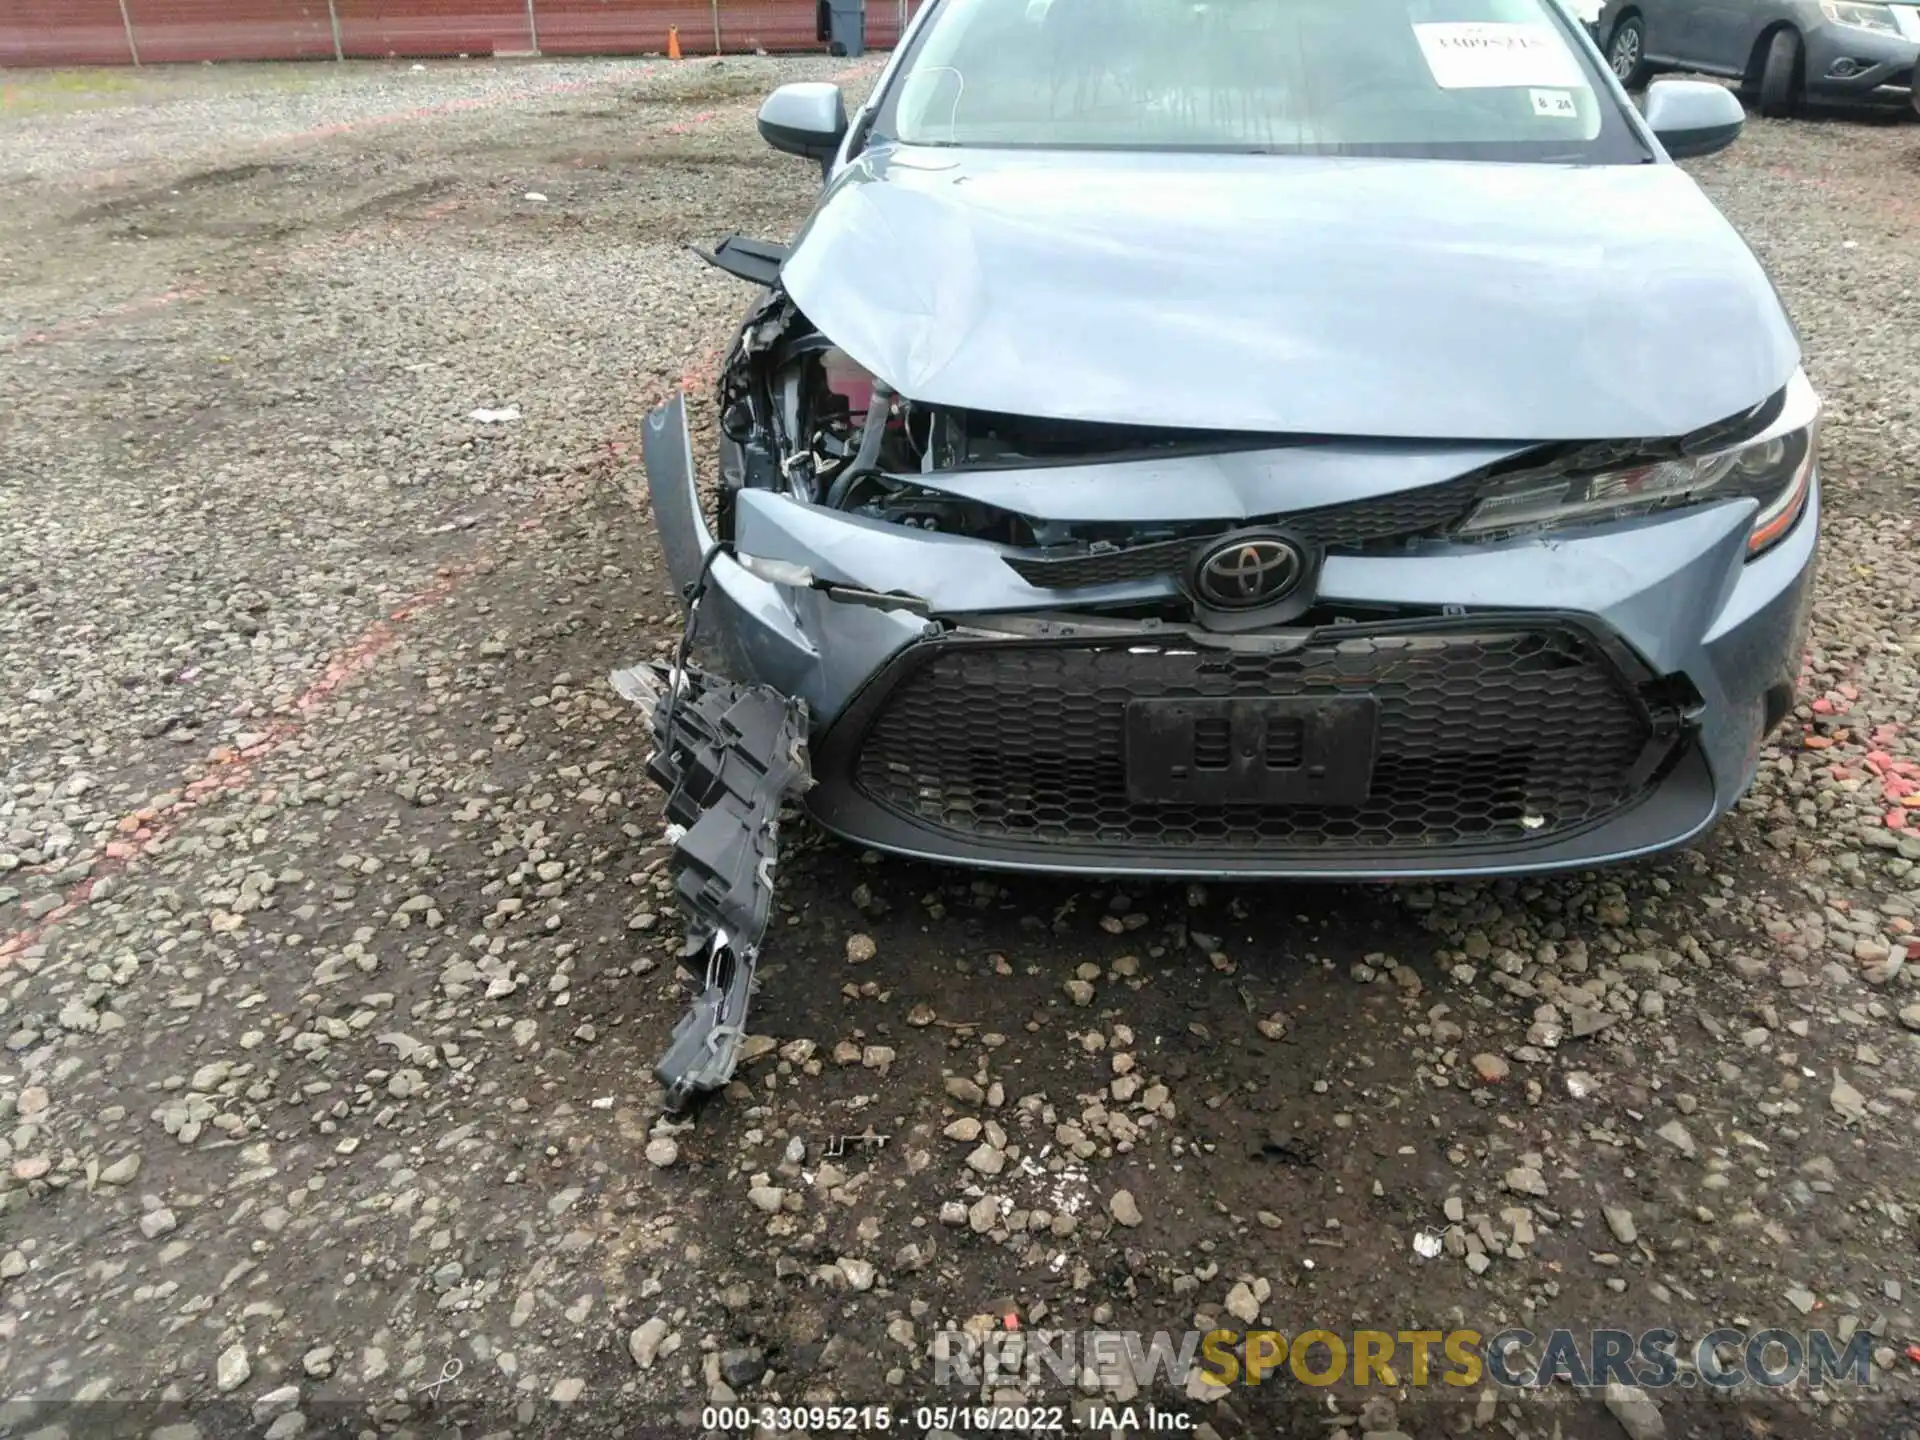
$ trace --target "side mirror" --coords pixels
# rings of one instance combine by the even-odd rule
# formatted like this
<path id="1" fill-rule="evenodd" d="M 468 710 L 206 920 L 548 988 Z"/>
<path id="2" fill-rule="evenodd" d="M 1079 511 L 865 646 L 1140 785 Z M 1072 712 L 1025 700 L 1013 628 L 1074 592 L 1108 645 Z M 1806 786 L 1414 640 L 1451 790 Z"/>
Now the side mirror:
<path id="1" fill-rule="evenodd" d="M 795 82 L 778 87 L 766 100 L 758 112 L 757 127 L 764 141 L 777 150 L 823 162 L 830 160 L 848 129 L 848 120 L 840 87 L 826 82 Z"/>
<path id="2" fill-rule="evenodd" d="M 1644 110 L 1645 119 L 1668 154 L 1675 159 L 1692 158 L 1717 153 L 1732 144 L 1742 132 L 1746 116 L 1742 104 L 1733 92 L 1715 83 L 1702 81 L 1668 80 L 1652 84 L 1647 91 Z"/>

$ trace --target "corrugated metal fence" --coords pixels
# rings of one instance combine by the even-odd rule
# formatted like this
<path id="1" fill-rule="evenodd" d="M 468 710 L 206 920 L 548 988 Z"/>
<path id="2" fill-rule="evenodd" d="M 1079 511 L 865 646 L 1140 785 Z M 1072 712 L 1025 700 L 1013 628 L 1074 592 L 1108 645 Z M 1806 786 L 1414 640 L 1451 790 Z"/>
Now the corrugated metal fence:
<path id="1" fill-rule="evenodd" d="M 816 0 L 0 0 L 0 67 L 238 60 L 532 55 L 627 54 L 664 51 L 671 26 L 684 53 L 818 50 Z M 892 46 L 907 12 L 907 0 L 866 0 L 867 44 L 877 49 Z"/>

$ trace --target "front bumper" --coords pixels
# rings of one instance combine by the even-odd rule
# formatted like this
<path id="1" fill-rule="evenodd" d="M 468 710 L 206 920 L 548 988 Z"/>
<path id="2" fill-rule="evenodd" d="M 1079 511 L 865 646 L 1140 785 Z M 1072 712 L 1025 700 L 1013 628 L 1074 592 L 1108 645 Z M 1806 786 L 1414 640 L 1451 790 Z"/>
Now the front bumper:
<path id="1" fill-rule="evenodd" d="M 1914 91 L 1916 66 L 1920 61 L 1920 42 L 1849 27 L 1824 25 L 1813 28 L 1806 38 L 1805 76 L 1807 92 L 1813 97 L 1861 103 L 1908 103 Z"/>
<path id="2" fill-rule="evenodd" d="M 1818 531 L 1818 487 L 1794 532 L 1755 562 L 1744 560 L 1752 502 L 1735 502 L 1550 538 L 1468 545 L 1436 542 L 1391 554 L 1328 556 L 1318 578 L 1319 601 L 1385 616 L 1372 624 L 1225 636 L 1172 625 L 1101 618 L 1097 608 L 1166 598 L 1168 581 L 1149 576 L 1065 591 L 1029 583 L 991 543 L 871 522 L 751 489 L 736 498 L 735 543 L 743 555 L 784 562 L 870 597 L 863 605 L 764 579 L 726 553 L 712 559 L 701 623 L 734 675 L 804 700 L 814 726 L 814 817 L 863 845 L 923 858 L 1021 870 L 1190 876 L 1409 878 L 1545 871 L 1625 860 L 1682 844 L 1705 832 L 1749 786 L 1766 733 L 1789 709 L 1808 622 Z M 1334 688 L 1381 695 L 1381 804 L 1281 814 L 1228 805 L 1141 810 L 1128 802 L 1111 769 L 1117 711 L 1132 695 L 1317 695 Z M 660 537 L 675 582 L 691 588 L 714 539 L 700 513 L 682 401 L 649 417 L 645 458 Z M 907 592 L 924 610 L 872 606 L 874 592 Z"/>

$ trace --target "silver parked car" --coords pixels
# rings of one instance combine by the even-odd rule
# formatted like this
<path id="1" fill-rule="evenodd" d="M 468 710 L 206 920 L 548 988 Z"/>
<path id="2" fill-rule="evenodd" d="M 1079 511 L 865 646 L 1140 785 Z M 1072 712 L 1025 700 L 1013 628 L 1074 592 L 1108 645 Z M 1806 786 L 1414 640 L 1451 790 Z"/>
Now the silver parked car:
<path id="1" fill-rule="evenodd" d="M 1741 92 L 1769 116 L 1791 115 L 1806 98 L 1834 102 L 1906 104 L 1913 94 L 1920 53 L 1920 3 L 1871 3 L 1867 0 L 1608 0 L 1595 26 L 1614 74 L 1635 89 L 1658 71 L 1680 69 L 1727 76 L 1740 82 Z"/>
<path id="2" fill-rule="evenodd" d="M 676 845 L 673 866 L 708 983 L 660 1072 L 676 1094 L 713 1086 L 729 1072 L 769 899 L 779 802 L 798 792 L 824 827 L 884 852 L 984 866 L 1111 875 L 1386 878 L 1547 871 L 1642 856 L 1701 836 L 1738 798 L 1795 697 L 1817 549 L 1816 405 L 1789 320 L 1759 263 L 1673 158 L 1724 148 L 1744 123 L 1738 100 L 1713 82 L 1661 82 L 1639 112 L 1558 0 L 928 0 L 865 104 L 850 119 L 831 84 L 782 86 L 759 114 L 766 139 L 827 169 L 825 194 L 791 246 L 730 239 L 710 258 L 760 288 L 719 382 L 718 485 L 707 491 L 681 399 L 649 417 L 644 456 L 662 548 L 692 611 L 678 660 L 619 671 L 614 686 L 649 710 Z"/>

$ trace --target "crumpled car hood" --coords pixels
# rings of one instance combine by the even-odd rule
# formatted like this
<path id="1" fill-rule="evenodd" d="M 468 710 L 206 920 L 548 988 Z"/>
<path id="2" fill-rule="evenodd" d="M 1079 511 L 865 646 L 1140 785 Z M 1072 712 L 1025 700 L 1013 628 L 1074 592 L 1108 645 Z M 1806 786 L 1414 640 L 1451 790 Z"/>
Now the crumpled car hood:
<path id="1" fill-rule="evenodd" d="M 1439 439 L 1588 440 L 1675 437 L 1750 409 L 1783 386 L 1797 367 L 1800 349 L 1773 287 L 1745 244 L 1679 168 L 1664 164 L 1590 167 L 1307 157 L 1028 152 L 886 147 L 866 155 L 838 177 L 782 267 L 782 284 L 815 326 L 900 393 L 925 403 L 1060 419 L 1254 432 Z"/>

